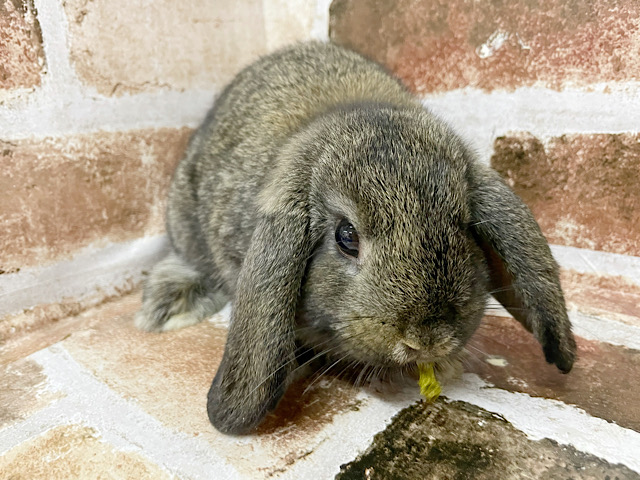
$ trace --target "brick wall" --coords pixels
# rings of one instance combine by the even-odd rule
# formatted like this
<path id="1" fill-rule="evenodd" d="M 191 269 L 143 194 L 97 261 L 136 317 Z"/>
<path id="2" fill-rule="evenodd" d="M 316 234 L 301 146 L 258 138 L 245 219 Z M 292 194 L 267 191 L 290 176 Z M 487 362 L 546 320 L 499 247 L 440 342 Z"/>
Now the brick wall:
<path id="1" fill-rule="evenodd" d="M 426 106 L 451 122 L 474 145 L 482 160 L 496 167 L 533 210 L 562 265 L 576 272 L 565 274 L 568 296 L 587 304 L 603 274 L 618 277 L 612 284 L 629 286 L 637 296 L 640 279 L 640 25 L 640 8 L 635 0 L 560 1 L 556 0 L 496 2 L 489 0 L 225 0 L 130 2 L 122 0 L 0 0 L 0 249 L 0 340 L 9 330 L 49 319 L 61 310 L 67 313 L 133 287 L 162 248 L 164 197 L 170 174 L 192 131 L 224 84 L 244 65 L 264 53 L 296 40 L 327 37 L 385 64 L 422 98 Z M 20 311 L 38 305 L 28 321 Z M 625 303 L 607 297 L 610 305 Z M 52 311 L 41 306 L 58 303 Z"/>
<path id="2" fill-rule="evenodd" d="M 141 271 L 162 251 L 164 199 L 172 169 L 181 156 L 193 128 L 199 123 L 215 96 L 240 68 L 266 52 L 297 40 L 326 37 L 328 4 L 314 0 L 222 0 L 131 2 L 123 0 L 0 0 L 0 231 L 0 341 L 17 328 L 23 328 L 72 312 L 137 285 Z M 47 309 L 46 304 L 59 304 Z"/>

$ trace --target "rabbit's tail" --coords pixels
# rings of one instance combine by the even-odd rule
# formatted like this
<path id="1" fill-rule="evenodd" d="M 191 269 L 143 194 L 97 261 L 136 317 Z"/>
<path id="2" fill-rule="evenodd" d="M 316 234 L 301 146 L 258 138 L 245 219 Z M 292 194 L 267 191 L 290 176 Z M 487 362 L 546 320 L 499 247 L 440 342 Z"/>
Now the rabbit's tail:
<path id="1" fill-rule="evenodd" d="M 141 310 L 136 314 L 135 325 L 142 330 L 153 331 L 164 331 L 173 330 L 195 324 L 205 319 L 220 310 L 228 301 L 227 296 L 207 278 L 172 252 L 164 259 L 154 266 L 144 283 L 143 302 Z"/>

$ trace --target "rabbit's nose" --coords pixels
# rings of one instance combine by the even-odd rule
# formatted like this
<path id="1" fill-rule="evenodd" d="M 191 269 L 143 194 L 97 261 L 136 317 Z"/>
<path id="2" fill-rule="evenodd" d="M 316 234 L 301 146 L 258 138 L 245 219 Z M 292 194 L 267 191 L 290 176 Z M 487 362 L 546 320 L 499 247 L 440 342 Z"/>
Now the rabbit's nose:
<path id="1" fill-rule="evenodd" d="M 421 357 L 423 353 L 423 347 L 416 342 L 409 339 L 404 339 L 397 342 L 393 350 L 393 355 L 396 361 L 401 364 L 410 363 L 417 361 Z"/>
<path id="2" fill-rule="evenodd" d="M 410 351 L 417 352 L 415 353 L 419 352 L 424 349 L 423 348 L 419 343 L 411 339 L 403 339 L 401 342 L 404 346 L 406 348 Z"/>

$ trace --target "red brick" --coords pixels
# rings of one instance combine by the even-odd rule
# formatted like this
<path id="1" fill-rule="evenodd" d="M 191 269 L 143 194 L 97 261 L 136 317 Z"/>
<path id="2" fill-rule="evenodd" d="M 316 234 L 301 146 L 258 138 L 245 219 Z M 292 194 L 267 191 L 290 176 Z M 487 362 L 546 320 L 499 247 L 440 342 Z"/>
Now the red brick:
<path id="1" fill-rule="evenodd" d="M 90 328 L 96 317 L 93 312 L 108 309 L 108 313 L 113 316 L 120 315 L 122 308 L 129 308 L 127 301 L 132 295 L 125 296 L 127 292 L 135 290 L 134 281 L 129 281 L 124 288 L 119 288 L 116 296 L 111 296 L 105 293 L 78 300 L 66 298 L 58 303 L 38 305 L 18 313 L 0 316 L 0 365 L 6 364 L 28 356 L 55 343 L 62 340 L 75 331 L 85 328 Z M 142 295 L 139 291 L 133 295 L 137 299 Z M 122 299 L 116 298 L 125 295 Z M 106 302 L 105 306 L 100 305 Z"/>
<path id="2" fill-rule="evenodd" d="M 520 86 L 541 85 L 558 89 L 571 85 L 586 85 L 596 82 L 635 80 L 640 73 L 640 58 L 637 51 L 640 46 L 640 4 L 634 0 L 597 0 L 586 2 L 579 0 L 517 0 L 506 2 L 487 0 L 418 0 L 335 0 L 331 8 L 331 38 L 385 64 L 405 80 L 412 90 L 422 93 L 473 86 L 487 90 L 516 88 Z M 502 37 L 501 45 L 494 44 L 493 52 L 482 55 L 482 46 L 497 40 Z"/>
<path id="3" fill-rule="evenodd" d="M 40 77 L 44 64 L 44 55 L 42 47 L 42 37 L 35 9 L 32 0 L 0 0 L 0 90 L 7 90 L 21 88 L 30 88 L 40 85 Z"/>
<path id="4" fill-rule="evenodd" d="M 509 318 L 487 316 L 467 348 L 470 353 L 467 370 L 478 374 L 493 385 L 507 390 L 526 393 L 533 396 L 556 399 L 580 407 L 590 414 L 616 423 L 624 427 L 640 431 L 640 405 L 636 389 L 632 387 L 637 384 L 637 376 L 640 369 L 640 351 L 598 342 L 577 338 L 578 350 L 578 359 L 572 371 L 566 375 L 560 373 L 555 366 L 547 364 L 537 341 L 514 320 Z M 498 361 L 493 364 L 486 361 L 496 356 L 506 359 L 507 363 L 504 367 Z"/>
<path id="5" fill-rule="evenodd" d="M 615 134 L 565 135 L 549 140 L 546 145 L 532 135 L 524 133 L 496 139 L 491 163 L 530 207 L 549 241 L 553 243 L 630 255 L 640 256 L 640 189 L 637 182 L 640 177 L 640 134 Z"/>
<path id="6" fill-rule="evenodd" d="M 164 198 L 173 168 L 183 153 L 190 131 L 184 128 L 109 133 L 105 132 L 67 137 L 23 140 L 12 142 L 0 141 L 0 208 L 0 272 L 13 272 L 22 267 L 42 264 L 62 258 L 82 247 L 99 240 L 123 241 L 163 231 Z"/>

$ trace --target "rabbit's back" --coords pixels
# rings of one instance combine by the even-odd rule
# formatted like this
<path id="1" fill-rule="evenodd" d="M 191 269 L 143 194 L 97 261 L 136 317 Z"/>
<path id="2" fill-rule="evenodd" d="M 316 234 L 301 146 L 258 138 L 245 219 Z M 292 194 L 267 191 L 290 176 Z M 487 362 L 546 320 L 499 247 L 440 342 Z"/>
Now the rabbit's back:
<path id="1" fill-rule="evenodd" d="M 415 100 L 398 80 L 391 76 L 378 65 L 365 59 L 359 55 L 333 45 L 313 42 L 294 46 L 263 58 L 242 71 L 224 91 L 213 108 L 198 135 L 202 147 L 212 154 L 242 146 L 246 153 L 258 154 L 276 148 L 292 134 L 312 118 L 336 105 L 360 101 L 384 102 L 400 105 L 415 105 Z"/>
<path id="2" fill-rule="evenodd" d="M 186 154 L 175 173 L 169 196 L 167 226 L 174 248 L 183 256 L 205 271 L 217 269 L 227 284 L 233 284 L 255 226 L 256 201 L 267 174 L 273 169 L 280 148 L 312 119 L 338 105 L 361 101 L 382 102 L 397 105 L 416 106 L 416 101 L 400 82 L 378 65 L 354 53 L 332 45 L 314 42 L 296 45 L 263 58 L 243 70 L 223 91 L 205 121 L 192 138 Z"/>

